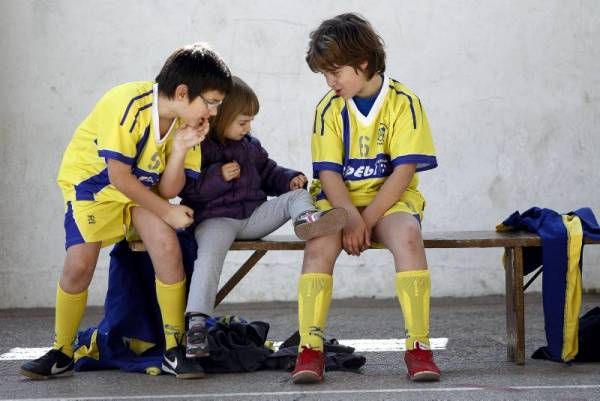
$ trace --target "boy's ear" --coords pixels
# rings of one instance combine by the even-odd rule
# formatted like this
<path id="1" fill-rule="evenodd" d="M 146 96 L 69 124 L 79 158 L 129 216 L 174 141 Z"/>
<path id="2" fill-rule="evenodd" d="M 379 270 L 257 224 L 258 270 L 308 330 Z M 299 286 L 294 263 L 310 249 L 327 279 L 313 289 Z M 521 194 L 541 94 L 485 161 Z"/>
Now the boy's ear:
<path id="1" fill-rule="evenodd" d="M 365 71 L 366 71 L 368 65 L 368 61 L 366 60 L 364 61 L 363 62 L 359 64 L 360 70 L 364 72 Z"/>
<path id="2" fill-rule="evenodd" d="M 183 84 L 179 84 L 176 88 L 174 94 L 175 100 L 185 100 L 188 96 L 188 89 L 187 85 Z"/>

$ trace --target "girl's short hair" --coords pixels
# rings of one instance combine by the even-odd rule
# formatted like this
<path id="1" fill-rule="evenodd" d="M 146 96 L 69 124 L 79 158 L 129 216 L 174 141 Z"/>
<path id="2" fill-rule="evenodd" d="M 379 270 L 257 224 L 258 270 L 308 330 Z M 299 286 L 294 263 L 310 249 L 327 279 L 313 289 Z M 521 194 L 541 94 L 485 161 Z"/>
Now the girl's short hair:
<path id="1" fill-rule="evenodd" d="M 249 116 L 255 116 L 259 111 L 259 101 L 254 91 L 240 78 L 236 76 L 232 76 L 232 85 L 229 91 L 212 122 L 210 132 L 210 137 L 222 143 L 225 141 L 225 131 L 230 124 L 232 124 L 236 117 L 241 114 Z"/>
<path id="2" fill-rule="evenodd" d="M 376 74 L 385 72 L 385 58 L 384 43 L 381 37 L 376 33 L 371 25 L 367 20 L 355 13 L 346 13 L 324 21 L 320 25 L 317 29 L 311 32 L 309 46 L 306 57 L 306 61 L 313 72 L 332 71 L 342 66 L 348 65 L 360 70 L 360 64 L 367 60 L 368 64 L 365 73 L 369 80 Z"/>

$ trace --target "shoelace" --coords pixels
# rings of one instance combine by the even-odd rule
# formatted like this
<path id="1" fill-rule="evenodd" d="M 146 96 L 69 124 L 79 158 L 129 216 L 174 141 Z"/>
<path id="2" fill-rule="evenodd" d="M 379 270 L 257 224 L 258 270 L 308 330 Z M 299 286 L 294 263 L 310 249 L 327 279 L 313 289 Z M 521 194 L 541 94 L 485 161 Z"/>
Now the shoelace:
<path id="1" fill-rule="evenodd" d="M 206 341 L 207 337 L 205 328 L 194 328 L 193 326 L 193 328 L 189 330 L 187 334 L 188 338 L 188 341 L 194 342 L 202 342 Z"/>

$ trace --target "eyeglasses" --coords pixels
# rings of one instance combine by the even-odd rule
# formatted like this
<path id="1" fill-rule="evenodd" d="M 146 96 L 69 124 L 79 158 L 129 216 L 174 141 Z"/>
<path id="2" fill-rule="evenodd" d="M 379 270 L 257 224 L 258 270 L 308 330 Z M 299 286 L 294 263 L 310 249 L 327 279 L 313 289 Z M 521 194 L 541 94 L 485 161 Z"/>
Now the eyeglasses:
<path id="1" fill-rule="evenodd" d="M 203 100 L 203 101 L 207 108 L 211 109 L 218 110 L 218 107 L 222 104 L 223 100 L 215 101 L 208 100 L 206 99 L 201 95 L 198 96 Z"/>

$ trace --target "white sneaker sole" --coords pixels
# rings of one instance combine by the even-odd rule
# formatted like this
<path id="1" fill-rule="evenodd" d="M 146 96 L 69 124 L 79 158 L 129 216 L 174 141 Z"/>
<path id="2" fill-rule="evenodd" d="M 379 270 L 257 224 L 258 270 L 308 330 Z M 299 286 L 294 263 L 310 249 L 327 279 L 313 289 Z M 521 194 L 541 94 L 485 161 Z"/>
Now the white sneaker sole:
<path id="1" fill-rule="evenodd" d="M 315 383 L 319 382 L 323 380 L 323 376 L 318 376 L 315 372 L 309 370 L 297 372 L 292 376 L 292 380 L 294 384 L 304 384 Z"/>
<path id="2" fill-rule="evenodd" d="M 428 382 L 439 381 L 440 379 L 440 374 L 437 373 L 432 371 L 424 371 L 418 373 L 411 377 L 409 375 L 409 377 L 412 381 L 419 382 Z"/>

